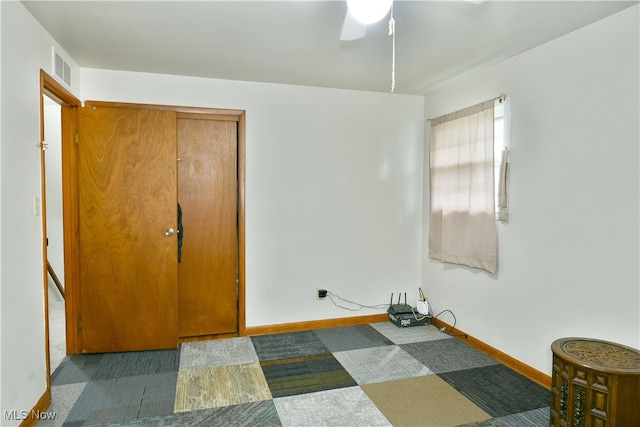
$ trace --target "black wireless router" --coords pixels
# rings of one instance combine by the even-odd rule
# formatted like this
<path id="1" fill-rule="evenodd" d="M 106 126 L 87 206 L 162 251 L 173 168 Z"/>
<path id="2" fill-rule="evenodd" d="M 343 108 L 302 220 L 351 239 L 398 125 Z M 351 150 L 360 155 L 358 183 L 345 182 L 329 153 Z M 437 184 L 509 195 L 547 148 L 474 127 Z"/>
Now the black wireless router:
<path id="1" fill-rule="evenodd" d="M 392 292 L 390 305 L 387 311 L 389 314 L 389 318 L 390 322 L 399 327 L 408 327 L 426 325 L 430 323 L 430 316 L 419 314 L 410 305 L 406 304 L 406 292 L 405 295 L 405 300 L 403 305 L 400 302 L 401 295 L 398 296 L 398 300 L 396 304 L 393 304 L 393 294 Z"/>
<path id="2" fill-rule="evenodd" d="M 401 294 L 398 295 L 398 300 L 397 304 L 393 304 L 393 294 L 392 292 L 391 297 L 390 305 L 387 311 L 389 314 L 393 314 L 395 315 L 397 314 L 412 313 L 412 308 L 410 305 L 406 304 L 406 292 L 405 295 L 405 302 L 404 304 L 400 304 L 400 302 Z"/>

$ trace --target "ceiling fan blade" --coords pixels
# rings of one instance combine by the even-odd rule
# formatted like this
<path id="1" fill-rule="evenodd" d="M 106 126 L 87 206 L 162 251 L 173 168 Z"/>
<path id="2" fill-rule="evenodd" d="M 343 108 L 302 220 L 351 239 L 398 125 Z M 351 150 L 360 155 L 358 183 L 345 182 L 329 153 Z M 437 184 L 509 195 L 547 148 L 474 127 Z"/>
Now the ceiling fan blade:
<path id="1" fill-rule="evenodd" d="M 367 25 L 361 23 L 354 18 L 347 9 L 343 23 L 340 38 L 341 41 L 351 41 L 362 38 L 366 35 Z"/>

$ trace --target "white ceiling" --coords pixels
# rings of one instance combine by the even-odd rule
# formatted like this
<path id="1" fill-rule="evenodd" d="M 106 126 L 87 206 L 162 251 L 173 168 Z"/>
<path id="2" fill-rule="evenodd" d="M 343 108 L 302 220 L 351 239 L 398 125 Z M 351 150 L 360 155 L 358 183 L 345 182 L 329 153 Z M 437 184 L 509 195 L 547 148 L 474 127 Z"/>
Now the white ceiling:
<path id="1" fill-rule="evenodd" d="M 369 27 L 365 38 L 349 42 L 338 40 L 347 7 L 345 1 L 93 1 L 39 1 L 23 0 L 23 4 L 81 67 L 134 71 L 387 92 L 391 90 L 392 39 L 388 34 L 389 17 Z M 638 3 L 634 1 L 489 1 L 479 4 L 456 1 L 411 1 L 395 0 L 393 12 L 396 23 L 396 93 L 423 94 L 451 80 L 499 62 Z"/>

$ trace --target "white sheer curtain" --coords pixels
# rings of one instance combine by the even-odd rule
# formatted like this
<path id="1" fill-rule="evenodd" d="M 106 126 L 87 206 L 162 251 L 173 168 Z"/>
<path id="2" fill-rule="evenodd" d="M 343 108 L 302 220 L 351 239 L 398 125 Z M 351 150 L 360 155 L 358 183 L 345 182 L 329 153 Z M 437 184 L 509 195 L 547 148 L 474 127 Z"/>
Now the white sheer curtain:
<path id="1" fill-rule="evenodd" d="M 497 265 L 497 231 L 495 219 L 494 175 L 494 99 L 472 107 L 431 120 L 430 173 L 430 202 L 429 257 L 449 263 L 461 264 L 495 273 Z"/>

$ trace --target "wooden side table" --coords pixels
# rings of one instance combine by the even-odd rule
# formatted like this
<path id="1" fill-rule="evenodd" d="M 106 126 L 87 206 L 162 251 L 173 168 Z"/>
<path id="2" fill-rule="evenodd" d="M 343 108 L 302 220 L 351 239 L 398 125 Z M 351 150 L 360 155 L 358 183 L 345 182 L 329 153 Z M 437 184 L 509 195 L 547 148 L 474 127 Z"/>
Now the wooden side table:
<path id="1" fill-rule="evenodd" d="M 550 426 L 573 427 L 613 427 L 640 426 L 640 351 L 616 343 L 586 338 L 563 338 L 552 342 L 553 362 L 550 416 Z"/>

